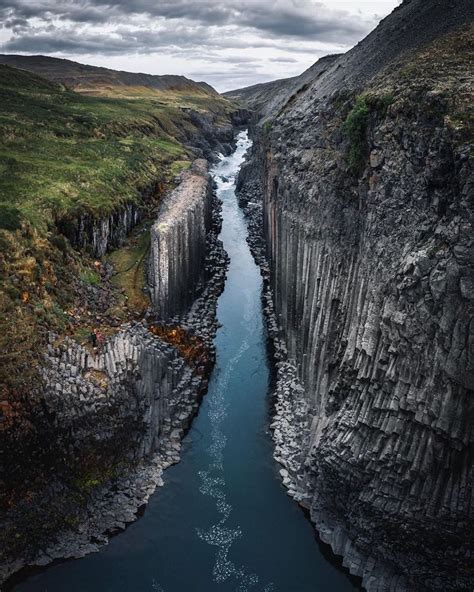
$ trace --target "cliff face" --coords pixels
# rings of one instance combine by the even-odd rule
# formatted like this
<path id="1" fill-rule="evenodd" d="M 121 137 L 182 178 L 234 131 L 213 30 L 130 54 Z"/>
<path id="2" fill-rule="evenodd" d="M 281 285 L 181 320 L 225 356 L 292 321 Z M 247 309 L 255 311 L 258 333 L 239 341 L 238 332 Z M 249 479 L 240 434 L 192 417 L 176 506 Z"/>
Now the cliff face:
<path id="1" fill-rule="evenodd" d="M 154 310 L 161 319 L 167 319 L 186 310 L 194 298 L 199 282 L 203 280 L 204 266 L 206 255 L 206 241 L 212 220 L 211 210 L 212 202 L 212 191 L 209 176 L 207 172 L 207 162 L 203 160 L 196 160 L 190 170 L 183 173 L 182 180 L 178 187 L 166 197 L 161 206 L 158 218 L 151 231 L 151 250 L 149 274 L 150 292 Z"/>
<path id="2" fill-rule="evenodd" d="M 143 208 L 131 203 L 122 207 L 118 211 L 100 219 L 97 219 L 88 214 L 84 214 L 78 217 L 73 223 L 62 220 L 58 222 L 58 230 L 68 238 L 72 245 L 85 250 L 95 257 L 102 257 L 112 248 L 117 248 L 122 246 L 128 235 L 135 225 L 141 220 L 143 213 Z M 152 193 L 151 189 L 149 192 L 144 192 L 143 197 L 145 201 L 147 197 L 146 193 Z"/>
<path id="3" fill-rule="evenodd" d="M 181 185 L 164 199 L 153 230 L 150 260 L 153 282 L 150 287 L 155 307 L 142 322 L 123 325 L 110 335 L 100 349 L 80 345 L 72 339 L 52 334 L 41 364 L 41 379 L 35 397 L 27 400 L 29 407 L 10 420 L 19 422 L 16 429 L 2 434 L 6 455 L 4 473 L 9 480 L 3 501 L 7 509 L 2 515 L 0 542 L 0 582 L 26 565 L 45 565 L 55 559 L 81 556 L 94 550 L 113 533 L 135 519 L 139 509 L 162 481 L 161 474 L 166 467 L 179 460 L 180 440 L 198 406 L 214 361 L 213 339 L 217 326 L 215 316 L 218 297 L 224 285 L 227 257 L 217 237 L 220 229 L 220 205 L 212 190 L 206 161 L 195 161 L 190 171 L 184 174 Z M 166 279 L 166 290 L 153 291 L 162 279 Z M 172 312 L 180 316 L 167 325 Z"/>
<path id="4" fill-rule="evenodd" d="M 285 106 L 288 101 L 293 100 L 299 93 L 304 91 L 309 85 L 325 73 L 330 67 L 340 56 L 336 54 L 323 57 L 300 75 L 295 77 L 258 84 L 253 86 L 224 93 L 227 98 L 245 103 L 251 110 L 258 114 L 258 118 L 264 120 L 273 116 L 277 113 Z"/>
<path id="5" fill-rule="evenodd" d="M 276 317 L 305 392 L 302 398 L 297 386 L 281 389 L 277 411 L 277 456 L 288 466 L 283 477 L 297 499 L 305 500 L 322 539 L 329 543 L 353 573 L 362 576 L 367 590 L 470 590 L 470 550 L 472 546 L 472 434 L 474 373 L 472 350 L 473 289 L 472 182 L 468 145 L 472 138 L 467 111 L 471 88 L 467 74 L 473 28 L 459 24 L 472 19 L 472 8 L 465 2 L 430 3 L 431 19 L 425 2 L 406 2 L 361 44 L 279 110 L 261 131 L 253 167 L 262 167 L 263 221 Z M 259 180 L 246 171 L 242 191 L 257 197 Z M 285 431 L 280 428 L 286 412 L 288 421 L 299 428 Z M 421 33 L 417 42 L 410 35 L 418 26 Z M 410 51 L 402 52 L 405 35 Z"/>

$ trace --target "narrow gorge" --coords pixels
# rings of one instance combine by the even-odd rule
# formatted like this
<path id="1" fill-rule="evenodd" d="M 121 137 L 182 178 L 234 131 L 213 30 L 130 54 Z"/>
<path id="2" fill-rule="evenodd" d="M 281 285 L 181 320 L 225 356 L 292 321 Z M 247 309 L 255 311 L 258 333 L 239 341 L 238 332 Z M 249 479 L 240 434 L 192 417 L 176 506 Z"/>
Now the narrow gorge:
<path id="1" fill-rule="evenodd" d="M 264 82 L 220 94 L 207 84 L 179 76 L 137 74 L 42 56 L 0 55 L 0 93 L 5 98 L 0 129 L 8 153 L 0 156 L 0 308 L 1 312 L 0 429 L 2 456 L 0 535 L 0 587 L 14 592 L 350 592 L 473 592 L 474 282 L 472 127 L 474 8 L 469 0 L 403 0 L 371 33 L 346 52 L 322 56 L 299 76 Z M 285 38 L 295 55 L 303 50 L 302 5 L 269 8 L 293 26 Z M 221 7 L 212 17 L 230 22 L 242 9 Z M 244 3 L 253 19 L 259 14 L 252 2 Z M 257 30 L 284 27 L 270 20 Z M 291 65 L 292 56 L 269 59 Z M 196 13 L 212 18 L 203 4 Z"/>
<path id="2" fill-rule="evenodd" d="M 250 143 L 245 132 L 240 132 L 234 155 L 223 158 L 211 171 L 217 185 L 217 198 L 223 201 L 223 225 L 220 237 L 230 260 L 224 292 L 218 300 L 217 318 L 219 325 L 215 340 L 217 360 L 205 399 L 183 443 L 185 453 L 179 464 L 164 474 L 166 486 L 150 499 L 144 516 L 119 536 L 111 539 L 106 547 L 78 561 L 60 564 L 15 586 L 14 590 L 94 590 L 115 589 L 125 585 L 137 591 L 187 589 L 191 572 L 194 586 L 200 590 L 288 590 L 295 584 L 302 591 L 322 587 L 353 591 L 359 587 L 328 560 L 319 548 L 309 523 L 298 508 L 285 494 L 271 460 L 272 448 L 269 432 L 267 394 L 270 380 L 260 296 L 262 279 L 246 242 L 245 222 L 235 195 L 236 175 Z M 127 487 L 111 500 L 115 515 L 122 523 L 133 520 L 133 502 L 130 493 L 146 482 L 148 495 L 161 480 L 162 469 L 178 458 L 183 423 L 189 418 L 198 385 L 189 370 L 171 392 L 167 385 L 185 366 L 164 356 L 155 344 L 152 356 L 136 355 L 127 336 L 116 338 L 125 349 L 121 359 L 106 353 L 107 371 L 115 377 L 118 369 L 138 357 L 142 385 L 148 390 L 139 394 L 149 419 L 147 433 L 155 435 L 144 451 L 144 458 L 158 449 L 151 464 L 139 473 L 139 480 L 127 477 Z M 152 233 L 166 248 L 157 248 L 150 260 L 151 270 L 156 265 L 172 270 L 177 261 L 167 267 L 166 262 L 176 238 L 172 238 L 173 230 L 185 234 L 187 221 L 201 212 L 192 226 L 196 242 L 207 210 L 202 204 L 211 196 L 203 162 L 197 162 L 184 177 L 182 183 L 163 203 Z M 137 347 L 155 339 L 144 335 L 143 327 L 134 327 L 133 334 Z M 195 304 L 180 323 L 192 323 L 193 318 L 202 318 L 203 309 Z M 124 525 L 100 521 L 99 513 L 93 529 Z M 75 553 L 76 557 L 94 550 L 90 545 Z M 170 206 L 182 215 L 170 218 Z M 99 509 L 108 516 L 114 514 L 103 505 Z M 294 541 L 291 552 L 284 544 L 289 540 Z M 202 335 L 195 319 L 196 335 Z M 92 534 L 90 530 L 83 533 L 84 540 Z M 279 517 L 278 523 L 272 519 L 276 511 Z M 144 374 L 148 367 L 156 373 Z M 128 508 L 122 510 L 125 497 Z M 183 557 L 183 543 L 188 551 Z M 176 295 L 183 293 L 178 285 Z M 167 302 L 165 295 L 158 302 Z M 181 245 L 188 244 L 182 236 Z"/>

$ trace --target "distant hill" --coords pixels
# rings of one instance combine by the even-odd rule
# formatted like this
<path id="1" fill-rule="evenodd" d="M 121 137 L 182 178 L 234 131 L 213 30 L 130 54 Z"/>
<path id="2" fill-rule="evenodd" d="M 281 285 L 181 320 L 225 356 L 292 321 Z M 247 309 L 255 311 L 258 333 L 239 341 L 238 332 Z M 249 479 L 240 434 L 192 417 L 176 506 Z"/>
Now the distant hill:
<path id="1" fill-rule="evenodd" d="M 156 75 L 118 71 L 106 68 L 81 64 L 70 60 L 50 57 L 41 55 L 32 56 L 0 54 L 0 64 L 6 65 L 35 73 L 51 81 L 62 84 L 77 92 L 96 95 L 107 94 L 143 95 L 152 92 L 160 92 L 169 91 L 216 96 L 218 92 L 205 82 L 196 82 L 183 76 L 173 75 Z"/>
<path id="2" fill-rule="evenodd" d="M 318 99 L 324 98 L 343 87 L 346 91 L 362 87 L 393 60 L 406 58 L 413 51 L 456 28 L 472 21 L 472 3 L 467 0 L 435 1 L 406 0 L 387 17 L 361 42 L 345 54 L 330 55 L 320 59 L 298 77 L 283 79 L 226 92 L 223 96 L 244 102 L 248 107 L 258 112 L 261 120 L 276 116 L 290 99 L 306 94 Z M 385 42 L 390 38 L 390 43 Z"/>
<path id="3" fill-rule="evenodd" d="M 340 56 L 339 54 L 325 56 L 321 58 L 299 76 L 284 79 L 280 79 L 243 88 L 230 91 L 222 94 L 230 99 L 244 102 L 248 107 L 257 112 L 264 118 L 270 114 L 280 109 L 290 98 L 293 95 L 304 89 L 308 84 L 323 74 Z"/>

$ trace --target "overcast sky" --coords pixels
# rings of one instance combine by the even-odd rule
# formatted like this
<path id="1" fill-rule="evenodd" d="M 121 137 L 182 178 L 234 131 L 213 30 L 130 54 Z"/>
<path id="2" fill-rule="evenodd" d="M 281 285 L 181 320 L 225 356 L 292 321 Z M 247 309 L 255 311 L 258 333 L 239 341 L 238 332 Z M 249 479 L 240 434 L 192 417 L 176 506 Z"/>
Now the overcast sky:
<path id="1" fill-rule="evenodd" d="M 1 53 L 44 54 L 71 59 L 84 63 L 131 71 L 158 74 L 182 74 L 197 80 L 204 80 L 222 91 L 298 74 L 324 55 L 346 51 L 359 41 L 402 1 L 400 0 L 114 0 L 0 0 L 0 49 Z"/>

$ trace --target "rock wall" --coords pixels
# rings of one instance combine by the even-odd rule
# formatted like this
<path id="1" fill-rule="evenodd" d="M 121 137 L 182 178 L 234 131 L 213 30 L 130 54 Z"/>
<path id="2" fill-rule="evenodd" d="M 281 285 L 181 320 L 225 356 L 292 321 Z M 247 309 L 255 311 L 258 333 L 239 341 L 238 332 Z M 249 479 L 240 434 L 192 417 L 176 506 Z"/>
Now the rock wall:
<path id="1" fill-rule="evenodd" d="M 82 427 L 96 421 L 105 412 L 111 421 L 121 423 L 128 417 L 142 427 L 130 436 L 136 436 L 138 448 L 132 450 L 138 458 L 144 458 L 157 451 L 165 427 L 175 420 L 188 403 L 183 394 L 188 389 L 195 391 L 203 379 L 194 378 L 192 369 L 172 346 L 153 336 L 144 325 L 138 323 L 123 329 L 107 341 L 103 352 L 95 354 L 69 339 L 57 347 L 49 346 L 43 371 L 45 404 L 54 416 L 54 420 L 58 428 L 70 430 L 71 435 L 80 443 Z M 103 425 L 98 428 L 96 438 L 109 437 L 109 428 Z M 110 410 L 116 410 L 117 416 L 112 416 Z M 185 415 L 190 416 L 190 408 Z"/>
<path id="2" fill-rule="evenodd" d="M 228 258 L 218 237 L 221 224 L 220 203 L 211 190 L 205 162 L 199 161 L 185 178 L 193 177 L 185 186 L 185 195 L 178 190 L 163 206 L 159 219 L 173 229 L 174 250 L 165 261 L 172 271 L 183 264 L 183 280 L 179 283 L 170 282 L 163 298 L 166 303 L 179 302 L 179 319 L 174 318 L 172 326 L 162 323 L 161 307 L 148 313 L 143 321 L 125 325 L 108 337 L 101 352 L 78 345 L 73 339 L 51 335 L 41 371 L 42 380 L 21 437 L 31 442 L 30 449 L 25 449 L 26 458 L 36 459 L 37 465 L 28 477 L 28 495 L 15 500 L 0 521 L 0 582 L 25 566 L 43 566 L 56 559 L 83 556 L 107 541 L 109 536 L 135 519 L 139 510 L 162 481 L 161 474 L 166 467 L 179 460 L 180 442 L 205 391 L 215 355 L 213 340 L 217 329 L 216 310 L 218 297 L 224 286 Z M 199 253 L 192 261 L 194 268 L 187 267 L 183 259 Z M 183 346 L 168 338 L 178 332 Z M 160 252 L 155 252 L 162 269 L 164 260 Z M 186 199 L 174 201 L 180 195 Z"/>
<path id="3" fill-rule="evenodd" d="M 276 457 L 285 465 L 283 477 L 293 496 L 307 506 L 323 541 L 327 542 L 369 591 L 469 591 L 472 587 L 473 411 L 474 367 L 472 349 L 473 294 L 472 169 L 468 154 L 472 135 L 463 114 L 470 93 L 464 58 L 471 30 L 468 26 L 439 37 L 413 54 L 388 63 L 362 88 L 348 90 L 341 84 L 326 96 L 315 87 L 297 96 L 262 129 L 258 130 L 253 167 L 264 171 L 260 180 L 245 171 L 242 182 L 247 208 L 258 201 L 259 183 L 263 194 L 263 231 L 266 242 L 275 317 L 288 350 L 289 366 L 280 365 L 275 422 Z M 348 123 L 358 117 L 358 136 L 351 138 Z M 304 391 L 295 382 L 292 361 Z M 420 3 L 412 2 L 408 10 L 416 10 Z M 454 21 L 460 15 L 451 5 Z M 354 149 L 360 161 L 354 167 Z"/>
<path id="4" fill-rule="evenodd" d="M 89 214 L 83 214 L 76 220 L 68 222 L 64 220 L 57 222 L 58 230 L 66 236 L 75 247 L 86 250 L 94 257 L 100 257 L 106 254 L 110 249 L 122 246 L 129 233 L 141 219 L 143 215 L 143 207 L 130 203 L 106 217 L 98 219 Z M 145 201 L 149 195 L 153 193 L 153 188 L 142 194 Z"/>
<path id="5" fill-rule="evenodd" d="M 149 271 L 149 287 L 154 310 L 161 319 L 168 319 L 185 311 L 196 296 L 199 286 L 203 279 L 207 237 L 211 224 L 211 213 L 212 191 L 210 177 L 207 172 L 207 162 L 203 160 L 196 160 L 190 169 L 182 174 L 182 180 L 176 189 L 166 196 L 161 205 L 157 219 L 151 230 L 151 245 Z"/>

